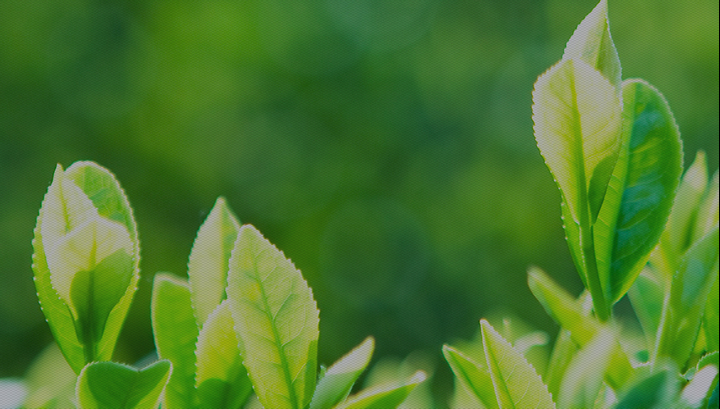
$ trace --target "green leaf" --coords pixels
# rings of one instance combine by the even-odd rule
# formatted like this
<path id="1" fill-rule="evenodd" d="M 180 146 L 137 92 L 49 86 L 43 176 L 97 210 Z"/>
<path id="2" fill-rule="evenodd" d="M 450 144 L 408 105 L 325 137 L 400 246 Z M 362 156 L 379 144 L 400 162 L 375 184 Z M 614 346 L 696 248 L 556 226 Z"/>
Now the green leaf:
<path id="1" fill-rule="evenodd" d="M 139 280 L 139 246 L 135 224 L 129 204 L 117 181 L 109 171 L 92 162 L 77 162 L 65 171 L 58 165 L 40 211 L 33 241 L 33 267 L 38 298 L 49 325 L 63 353 L 75 372 L 79 373 L 88 361 L 111 359 L 115 344 Z"/>
<path id="2" fill-rule="evenodd" d="M 315 391 L 310 405 L 310 409 L 329 409 L 346 398 L 349 394 L 353 385 L 362 372 L 366 369 L 372 355 L 374 347 L 374 339 L 369 336 L 366 340 L 335 363 L 325 371 L 324 375 L 319 382 Z"/>
<path id="3" fill-rule="evenodd" d="M 558 406 L 567 409 L 580 409 L 593 408 L 602 386 L 604 375 L 610 363 L 610 359 L 615 347 L 615 335 L 612 331 L 605 329 L 576 354 L 565 373 L 558 398 Z"/>
<path id="4" fill-rule="evenodd" d="M 533 117 L 535 135 L 538 147 L 564 195 L 574 220 L 582 226 L 585 222 L 592 223 L 598 212 L 619 151 L 621 122 L 621 105 L 613 86 L 603 75 L 581 60 L 562 60 L 537 79 L 533 93 Z"/>
<path id="5" fill-rule="evenodd" d="M 564 329 L 560 329 L 550 358 L 544 379 L 550 393 L 554 396 L 558 396 L 562 379 L 572 359 L 576 354 L 578 349 L 576 345 L 572 340 L 570 332 Z"/>
<path id="6" fill-rule="evenodd" d="M 381 385 L 366 389 L 349 398 L 344 402 L 334 407 L 334 409 L 393 409 L 398 407 L 406 399 L 409 394 L 417 385 L 425 380 L 426 376 L 423 371 L 417 371 L 409 380 L 399 383 L 395 382 Z"/>
<path id="7" fill-rule="evenodd" d="M 720 222 L 720 178 L 717 169 L 710 182 L 708 191 L 699 206 L 695 220 L 695 225 L 693 229 L 693 236 L 691 240 L 694 243 L 705 235 L 716 225 Z"/>
<path id="8" fill-rule="evenodd" d="M 675 368 L 666 368 L 634 382 L 621 394 L 615 409 L 660 409 L 675 408 L 674 404 L 679 390 L 679 377 Z"/>
<path id="9" fill-rule="evenodd" d="M 267 408 L 286 409 L 301 409 L 310 403 L 316 380 L 318 326 L 319 320 L 317 308 L 310 289 L 300 273 L 290 261 L 252 226 L 246 225 L 241 228 L 230 260 L 227 293 L 246 368 L 260 402 Z"/>
<path id="10" fill-rule="evenodd" d="M 196 361 L 195 352 L 198 335 L 198 329 L 192 310 L 189 286 L 187 281 L 167 273 L 157 273 L 154 279 L 151 310 L 153 331 L 157 350 L 160 357 L 169 360 L 173 365 L 173 371 L 168 383 L 163 400 L 163 409 L 186 409 L 195 407 L 195 383 Z"/>
<path id="11" fill-rule="evenodd" d="M 224 300 L 208 317 L 199 334 L 197 345 L 197 371 L 195 381 L 199 403 L 198 408 L 241 408 L 253 390 L 242 362 L 237 337 L 233 329 L 234 325 L 228 300 Z"/>
<path id="12" fill-rule="evenodd" d="M 690 248 L 681 261 L 677 272 L 673 277 L 669 295 L 669 302 L 665 302 L 665 309 L 663 313 L 663 320 L 660 325 L 660 333 L 655 357 L 671 357 L 680 368 L 684 368 L 687 360 L 690 356 L 697 338 L 706 304 L 711 290 L 718 278 L 718 252 L 719 240 L 718 225 L 715 228 Z"/>
<path id="13" fill-rule="evenodd" d="M 535 370 L 520 353 L 514 350 L 510 344 L 496 332 L 484 318 L 480 321 L 483 344 L 487 364 L 494 387 L 499 409 L 531 409 L 556 408 L 551 395 Z"/>
<path id="14" fill-rule="evenodd" d="M 445 358 L 455 375 L 465 389 L 475 397 L 488 409 L 498 409 L 498 405 L 491 376 L 485 366 L 476 362 L 469 357 L 458 350 L 448 345 L 443 345 L 443 353 Z"/>
<path id="15" fill-rule="evenodd" d="M 219 197 L 207 218 L 199 230 L 191 252 L 188 267 L 188 275 L 193 303 L 197 321 L 200 326 L 204 323 L 208 316 L 226 297 L 225 291 L 227 283 L 228 264 L 240 224 L 226 203 L 224 197 Z"/>
<path id="16" fill-rule="evenodd" d="M 655 267 L 659 269 L 668 282 L 676 272 L 682 257 L 692 244 L 693 230 L 698 213 L 699 206 L 706 192 L 708 180 L 706 159 L 704 151 L 698 151 L 695 160 L 683 177 L 676 196 L 666 228 L 661 237 L 659 245 L 655 252 L 651 255 L 651 261 Z"/>
<path id="17" fill-rule="evenodd" d="M 655 349 L 655 343 L 658 329 L 660 322 L 664 299 L 663 283 L 659 282 L 656 276 L 650 271 L 650 267 L 646 267 L 644 271 L 640 274 L 631 288 L 628 293 L 634 311 L 641 325 L 643 332 L 646 337 L 647 348 L 650 352 Z"/>
<path id="18" fill-rule="evenodd" d="M 609 317 L 611 304 L 606 300 L 597 270 L 594 249 L 592 227 L 600 210 L 620 149 L 621 111 L 620 101 L 615 88 L 602 74 L 581 60 L 564 59 L 538 78 L 533 93 L 533 117 L 536 142 L 562 194 L 563 204 L 563 219 L 573 259 L 586 287 L 592 294 L 596 312 L 603 321 Z"/>
<path id="19" fill-rule="evenodd" d="M 555 283 L 550 277 L 537 267 L 531 267 L 528 276 L 528 283 L 531 291 L 547 311 L 561 327 L 569 331 L 574 342 L 583 349 L 602 329 L 603 325 L 594 318 L 584 313 L 582 304 Z M 627 356 L 620 346 L 616 343 L 611 359 L 611 363 L 606 374 L 606 380 L 610 386 L 616 389 L 622 386 L 632 377 L 634 370 Z"/>
<path id="20" fill-rule="evenodd" d="M 682 172 L 682 149 L 679 132 L 673 116 L 665 99 L 660 92 L 642 80 L 628 80 L 623 83 L 623 131 L 621 152 L 608 187 L 601 210 L 593 231 L 599 276 L 608 300 L 613 303 L 619 300 L 628 290 L 641 271 L 659 240 L 671 210 L 675 194 Z"/>
<path id="21" fill-rule="evenodd" d="M 170 374 L 172 366 L 168 360 L 161 360 L 141 370 L 136 369 L 126 365 L 112 362 L 97 362 L 88 364 L 82 371 L 78 378 L 77 389 L 77 398 L 81 409 L 150 409 L 157 408 L 161 394 Z"/>
<path id="22" fill-rule="evenodd" d="M 719 331 L 719 326 L 720 320 L 718 316 L 720 308 L 719 296 L 720 290 L 720 280 L 716 280 L 709 294 L 703 318 L 703 325 L 705 333 L 707 346 L 709 351 L 717 351 L 720 349 L 719 340 L 720 336 Z"/>
<path id="23" fill-rule="evenodd" d="M 605 76 L 620 93 L 621 75 L 621 66 L 617 51 L 610 34 L 607 11 L 607 0 L 601 0 L 591 13 L 585 17 L 568 42 L 562 59 L 580 59 L 594 68 Z"/>

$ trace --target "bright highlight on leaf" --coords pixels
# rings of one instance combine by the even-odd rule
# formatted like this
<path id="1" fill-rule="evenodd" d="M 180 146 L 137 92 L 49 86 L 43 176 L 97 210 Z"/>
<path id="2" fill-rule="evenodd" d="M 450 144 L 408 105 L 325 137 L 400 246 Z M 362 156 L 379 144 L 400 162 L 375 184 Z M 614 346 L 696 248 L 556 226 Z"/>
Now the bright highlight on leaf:
<path id="1" fill-rule="evenodd" d="M 318 326 L 319 322 L 318 311 L 310 289 L 300 273 L 288 259 L 252 226 L 246 225 L 240 228 L 230 262 L 227 291 L 245 365 L 259 400 L 266 408 L 289 409 L 301 409 L 310 403 L 316 380 Z"/>
<path id="2" fill-rule="evenodd" d="M 349 394 L 356 380 L 365 369 L 370 361 L 374 347 L 374 339 L 369 336 L 366 340 L 335 363 L 327 370 L 317 386 L 310 405 L 310 409 L 329 409 L 346 398 Z"/>
<path id="3" fill-rule="evenodd" d="M 498 404 L 500 409 L 537 409 L 556 408 L 551 395 L 535 370 L 522 355 L 515 351 L 512 346 L 484 319 L 480 321 L 483 345 L 485 351 L 486 363 L 493 383 Z"/>
<path id="4" fill-rule="evenodd" d="M 601 0 L 591 13 L 581 22 L 568 42 L 563 55 L 564 60 L 574 59 L 583 61 L 604 75 L 620 93 L 621 75 L 621 67 L 616 48 L 611 38 L 607 13 L 607 0 Z"/>
<path id="5" fill-rule="evenodd" d="M 227 283 L 228 264 L 240 225 L 237 219 L 228 206 L 224 198 L 219 197 L 207 218 L 199 230 L 190 257 L 188 267 L 188 275 L 195 312 L 199 326 L 203 324 L 209 315 L 226 297 L 225 290 Z"/>
<path id="6" fill-rule="evenodd" d="M 128 310 L 139 279 L 139 245 L 132 211 L 122 189 L 109 171 L 92 162 L 77 162 L 65 171 L 58 165 L 40 211 L 35 232 L 33 266 L 38 297 L 49 325 L 63 353 L 77 374 L 88 362 L 110 359 L 121 327 Z"/>

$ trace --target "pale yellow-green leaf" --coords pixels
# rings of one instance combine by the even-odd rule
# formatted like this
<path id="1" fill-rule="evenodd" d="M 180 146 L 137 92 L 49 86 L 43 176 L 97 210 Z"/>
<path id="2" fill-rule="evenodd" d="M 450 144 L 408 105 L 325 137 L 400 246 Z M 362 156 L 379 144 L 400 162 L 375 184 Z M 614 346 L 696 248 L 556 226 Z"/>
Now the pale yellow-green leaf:
<path id="1" fill-rule="evenodd" d="M 556 408 L 551 395 L 535 370 L 519 352 L 515 351 L 512 347 L 484 318 L 480 322 L 486 361 L 492 380 L 500 409 L 535 409 Z"/>
<path id="2" fill-rule="evenodd" d="M 620 93 L 621 67 L 617 51 L 612 39 L 609 28 L 607 0 L 601 0 L 591 13 L 587 15 L 578 27 L 568 42 L 562 59 L 581 59 L 604 75 Z"/>
<path id="3" fill-rule="evenodd" d="M 283 409 L 303 409 L 309 404 L 316 381 L 317 349 L 319 314 L 310 289 L 300 273 L 290 261 L 252 226 L 246 225 L 240 229 L 230 262 L 227 292 L 245 365 L 259 400 L 266 408 Z"/>
<path id="4" fill-rule="evenodd" d="M 570 59 L 561 61 L 537 79 L 533 93 L 533 112 L 534 128 L 537 144 L 566 200 L 571 214 L 575 221 L 581 225 L 594 222 L 589 217 L 596 217 L 619 150 L 621 119 L 621 105 L 615 87 L 599 72 L 581 60 Z"/>
<path id="5" fill-rule="evenodd" d="M 223 197 L 219 197 L 207 218 L 199 230 L 190 255 L 188 267 L 188 278 L 191 290 L 193 305 L 198 325 L 202 325 L 210 314 L 226 297 L 225 291 L 227 283 L 228 264 L 240 225 Z"/>

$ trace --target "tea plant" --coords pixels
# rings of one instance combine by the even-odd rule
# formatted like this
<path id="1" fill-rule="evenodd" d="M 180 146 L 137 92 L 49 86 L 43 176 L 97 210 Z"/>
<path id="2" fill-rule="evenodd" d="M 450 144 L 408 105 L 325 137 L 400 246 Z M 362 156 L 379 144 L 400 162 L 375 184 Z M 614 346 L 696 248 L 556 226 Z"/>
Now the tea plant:
<path id="1" fill-rule="evenodd" d="M 718 173 L 708 187 L 707 168 L 702 151 L 682 179 L 682 146 L 675 120 L 663 95 L 642 79 L 621 80 L 621 65 L 609 31 L 606 0 L 602 0 L 579 26 L 567 44 L 562 60 L 538 78 L 533 94 L 533 114 L 535 137 L 540 151 L 559 188 L 563 222 L 569 249 L 586 290 L 576 299 L 536 266 L 529 269 L 528 282 L 532 293 L 561 327 L 547 371 L 542 379 L 522 355 L 527 346 L 511 345 L 485 320 L 481 320 L 483 356 L 475 356 L 447 345 L 442 349 L 461 386 L 484 408 L 571 408 L 718 408 Z M 613 305 L 627 293 L 645 334 L 645 344 L 637 357 L 629 355 L 622 346 L 632 341 L 613 316 Z"/>
<path id="2" fill-rule="evenodd" d="M 188 281 L 164 272 L 155 276 L 151 310 L 154 337 L 160 360 L 141 369 L 111 361 L 115 345 L 139 279 L 139 242 L 131 207 L 113 174 L 93 162 L 77 162 L 65 170 L 58 166 L 41 208 L 35 232 L 33 266 L 39 301 L 60 350 L 77 377 L 74 403 L 82 409 L 99 408 L 243 408 L 253 392 L 263 407 L 282 409 L 353 409 L 397 407 L 426 375 L 420 370 L 408 380 L 370 388 L 348 397 L 353 385 L 370 361 L 375 341 L 370 337 L 343 358 L 318 374 L 317 353 L 319 314 L 310 288 L 294 265 L 251 225 L 241 226 L 223 199 L 219 198 L 197 235 L 188 263 Z M 55 408 L 62 399 L 54 395 L 36 405 Z"/>

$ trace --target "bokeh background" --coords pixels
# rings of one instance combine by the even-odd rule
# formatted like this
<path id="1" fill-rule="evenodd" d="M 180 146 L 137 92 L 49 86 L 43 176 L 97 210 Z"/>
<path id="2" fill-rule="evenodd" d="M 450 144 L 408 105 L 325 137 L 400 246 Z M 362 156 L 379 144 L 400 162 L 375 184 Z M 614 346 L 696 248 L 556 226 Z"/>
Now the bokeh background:
<path id="1" fill-rule="evenodd" d="M 149 311 L 152 276 L 162 270 L 185 276 L 187 259 L 196 232 L 218 196 L 223 195 L 243 223 L 253 223 L 299 267 L 313 289 L 321 312 L 320 362 L 331 363 L 371 333 L 377 340 L 376 356 L 403 356 L 423 350 L 436 364 L 434 391 L 444 397 L 453 383 L 440 351 L 442 343 L 474 338 L 480 316 L 507 316 L 554 336 L 556 328 L 526 287 L 526 268 L 533 263 L 545 269 L 574 294 L 582 288 L 566 247 L 560 220 L 559 194 L 534 142 L 531 115 L 531 91 L 536 77 L 561 58 L 564 46 L 578 24 L 597 2 L 590 0 L 2 0 L 0 10 L 0 377 L 22 376 L 36 355 L 53 340 L 37 303 L 31 273 L 31 241 L 38 210 L 57 162 L 66 167 L 76 160 L 93 160 L 115 172 L 134 207 L 140 235 L 143 279 L 118 347 L 117 359 L 131 363 L 153 350 Z M 686 165 L 700 148 L 707 152 L 711 172 L 718 167 L 718 1 L 610 0 L 611 30 L 622 62 L 624 78 L 641 77 L 658 87 L 668 100 L 683 134 Z"/>

